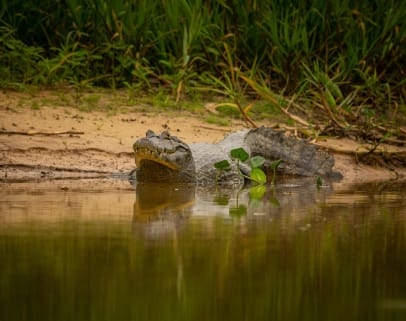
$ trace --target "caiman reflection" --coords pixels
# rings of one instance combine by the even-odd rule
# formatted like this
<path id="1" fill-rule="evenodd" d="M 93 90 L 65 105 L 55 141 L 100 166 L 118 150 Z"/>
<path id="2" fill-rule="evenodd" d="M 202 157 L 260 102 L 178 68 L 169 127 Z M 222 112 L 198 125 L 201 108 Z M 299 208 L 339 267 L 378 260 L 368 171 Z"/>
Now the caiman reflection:
<path id="1" fill-rule="evenodd" d="M 302 217 L 298 214 L 320 206 L 333 191 L 330 184 L 319 189 L 312 178 L 290 179 L 271 188 L 264 188 L 265 192 L 260 199 L 256 198 L 253 192 L 254 186 L 248 186 L 244 189 L 219 186 L 212 188 L 204 187 L 193 184 L 174 184 L 144 183 L 136 185 L 136 198 L 133 209 L 133 228 L 135 233 L 140 233 L 147 239 L 156 239 L 172 237 L 175 229 L 180 227 L 185 219 L 192 219 L 212 217 L 227 219 L 231 219 L 237 215 L 241 219 L 260 223 L 263 221 L 285 216 L 292 218 L 300 224 Z"/>
<path id="2" fill-rule="evenodd" d="M 177 184 L 141 183 L 136 185 L 136 198 L 133 209 L 133 228 L 135 232 L 141 232 L 146 239 L 162 239 L 171 237 L 173 232 L 182 222 L 182 220 L 191 215 L 193 206 L 195 201 L 195 184 Z"/>

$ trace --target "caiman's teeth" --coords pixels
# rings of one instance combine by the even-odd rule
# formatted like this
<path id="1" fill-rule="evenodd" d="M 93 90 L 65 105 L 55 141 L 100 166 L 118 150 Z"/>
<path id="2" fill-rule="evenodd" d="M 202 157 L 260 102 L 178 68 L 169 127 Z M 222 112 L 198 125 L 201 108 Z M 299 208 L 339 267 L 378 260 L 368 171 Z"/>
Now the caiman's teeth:
<path id="1" fill-rule="evenodd" d="M 142 153 L 146 155 L 148 155 L 159 158 L 160 157 L 162 157 L 165 153 L 159 150 L 153 151 L 147 148 L 139 147 L 138 147 L 135 149 L 136 153 Z"/>

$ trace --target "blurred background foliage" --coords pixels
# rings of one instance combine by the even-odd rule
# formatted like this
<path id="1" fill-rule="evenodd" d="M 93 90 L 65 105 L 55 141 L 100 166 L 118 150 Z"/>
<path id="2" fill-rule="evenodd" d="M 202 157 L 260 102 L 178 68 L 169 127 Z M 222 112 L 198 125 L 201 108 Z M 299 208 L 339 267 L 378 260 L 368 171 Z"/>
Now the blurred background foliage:
<path id="1" fill-rule="evenodd" d="M 239 101 L 242 96 L 258 95 L 283 108 L 289 107 L 289 102 L 298 102 L 309 111 L 319 108 L 340 128 L 344 128 L 356 118 L 362 117 L 364 123 L 381 113 L 392 123 L 405 114 L 406 74 L 406 3 L 402 1 L 364 0 L 355 1 L 345 0 L 336 1 L 274 0 L 259 1 L 215 0 L 80 0 L 8 1 L 2 0 L 0 15 L 0 88 L 18 88 L 27 84 L 44 85 L 68 84 L 79 87 L 98 86 L 113 88 L 125 87 L 144 90 L 152 89 L 159 85 L 169 89 L 177 101 L 199 90 L 214 90 Z"/>

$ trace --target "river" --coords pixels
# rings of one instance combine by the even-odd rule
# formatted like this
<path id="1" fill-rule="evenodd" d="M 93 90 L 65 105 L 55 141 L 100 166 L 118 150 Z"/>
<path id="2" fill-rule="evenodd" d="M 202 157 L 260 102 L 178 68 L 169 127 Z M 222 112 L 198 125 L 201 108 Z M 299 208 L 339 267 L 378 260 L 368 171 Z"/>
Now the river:
<path id="1" fill-rule="evenodd" d="M 318 187 L 314 180 L 296 180 L 280 181 L 264 190 L 249 189 L 198 188 L 180 185 L 138 185 L 135 191 L 127 182 L 90 180 L 62 181 L 2 182 L 0 194 L 0 320 L 87 320 L 387 320 L 406 320 L 406 184 L 392 182 L 345 186 L 329 183 Z"/>

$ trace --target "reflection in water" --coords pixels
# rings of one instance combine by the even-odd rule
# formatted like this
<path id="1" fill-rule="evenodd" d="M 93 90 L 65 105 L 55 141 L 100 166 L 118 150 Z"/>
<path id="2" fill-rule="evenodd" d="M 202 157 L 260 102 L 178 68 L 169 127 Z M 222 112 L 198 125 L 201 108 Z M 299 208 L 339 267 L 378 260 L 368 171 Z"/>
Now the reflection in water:
<path id="1" fill-rule="evenodd" d="M 274 188 L 268 187 L 261 199 L 256 199 L 257 192 L 250 190 L 210 190 L 185 186 L 138 185 L 136 192 L 126 189 L 94 193 L 82 190 L 46 188 L 15 185 L 2 186 L 0 195 L 0 320 L 298 320 L 406 320 L 406 185 L 373 185 L 334 190 L 328 186 L 318 189 L 314 181 L 300 181 L 279 182 Z"/>
<path id="2" fill-rule="evenodd" d="M 201 218 L 200 223 L 212 226 L 218 218 L 239 218 L 239 224 L 252 224 L 256 222 L 260 224 L 282 217 L 291 224 L 302 224 L 303 212 L 318 208 L 326 202 L 326 197 L 332 193 L 332 185 L 326 185 L 318 188 L 314 179 L 292 179 L 287 182 L 266 188 L 261 186 L 248 187 L 244 189 L 198 187 L 188 184 L 169 185 L 165 184 L 139 184 L 136 189 L 136 199 L 134 203 L 134 209 L 133 226 L 136 233 L 141 233 L 145 239 L 165 239 L 174 235 L 174 229 L 179 228 L 183 222 Z M 208 227 L 205 232 L 206 237 L 211 233 Z M 304 222 L 303 228 L 308 227 L 308 222 Z M 258 192 L 258 187 L 263 187 L 263 191 Z"/>

